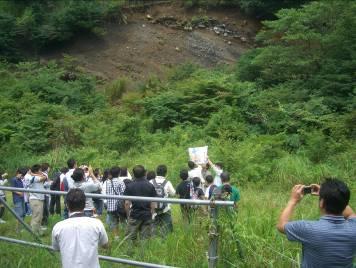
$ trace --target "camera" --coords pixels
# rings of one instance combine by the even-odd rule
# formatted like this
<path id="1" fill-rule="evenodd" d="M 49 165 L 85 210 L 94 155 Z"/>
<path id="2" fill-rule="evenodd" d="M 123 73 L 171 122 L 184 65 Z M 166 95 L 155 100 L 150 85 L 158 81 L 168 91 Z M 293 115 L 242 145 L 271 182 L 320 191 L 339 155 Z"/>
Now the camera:
<path id="1" fill-rule="evenodd" d="M 312 186 L 305 186 L 303 189 L 303 193 L 304 195 L 307 194 L 311 194 L 312 192 Z"/>

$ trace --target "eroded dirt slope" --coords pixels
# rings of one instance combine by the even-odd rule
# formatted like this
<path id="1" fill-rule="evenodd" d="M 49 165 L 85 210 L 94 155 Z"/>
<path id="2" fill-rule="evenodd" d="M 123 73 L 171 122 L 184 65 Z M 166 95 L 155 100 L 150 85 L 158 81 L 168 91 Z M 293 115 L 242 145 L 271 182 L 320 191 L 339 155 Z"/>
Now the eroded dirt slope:
<path id="1" fill-rule="evenodd" d="M 134 81 L 144 80 L 152 75 L 163 76 L 168 68 L 187 62 L 192 62 L 208 67 L 214 66 L 221 63 L 233 64 L 240 55 L 253 45 L 253 39 L 260 26 L 258 22 L 244 16 L 237 9 L 227 10 L 212 10 L 208 11 L 200 9 L 186 10 L 178 4 L 167 4 L 154 6 L 139 11 L 126 10 L 127 24 L 109 24 L 105 35 L 100 38 L 89 35 L 77 36 L 72 43 L 58 50 L 48 51 L 41 55 L 41 60 L 59 59 L 65 54 L 75 57 L 84 68 L 105 80 L 111 80 L 125 76 L 130 78 Z M 202 20 L 192 26 L 191 22 Z"/>

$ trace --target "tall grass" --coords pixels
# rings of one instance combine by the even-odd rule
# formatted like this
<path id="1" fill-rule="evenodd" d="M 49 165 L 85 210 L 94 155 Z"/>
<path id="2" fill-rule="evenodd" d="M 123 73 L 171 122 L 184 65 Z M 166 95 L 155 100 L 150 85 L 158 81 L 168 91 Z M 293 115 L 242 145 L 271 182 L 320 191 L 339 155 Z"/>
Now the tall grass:
<path id="1" fill-rule="evenodd" d="M 275 227 L 279 214 L 289 198 L 289 191 L 278 190 L 278 185 L 258 186 L 250 184 L 240 188 L 242 197 L 237 215 L 231 217 L 226 215 L 223 208 L 219 211 L 219 258 L 218 267 L 299 267 L 301 251 L 300 246 L 296 243 L 288 242 L 284 235 L 279 234 Z M 156 237 L 133 246 L 131 243 L 114 240 L 109 231 L 111 247 L 107 250 L 100 250 L 100 254 L 149 262 L 165 264 L 180 267 L 207 267 L 208 234 L 209 222 L 208 217 L 196 219 L 191 225 L 182 222 L 179 205 L 173 205 L 174 232 L 164 239 Z M 53 267 L 60 267 L 60 260 L 58 254 L 53 257 L 44 250 L 26 247 L 0 242 L 0 267 L 48 267 L 49 263 Z M 315 219 L 319 218 L 318 199 L 312 196 L 306 196 L 298 206 L 295 212 L 294 219 Z M 25 232 L 15 233 L 15 221 L 8 211 L 5 216 L 6 224 L 0 225 L 0 235 L 18 238 L 31 241 L 31 236 Z M 51 227 L 43 238 L 44 243 L 50 244 Z M 60 220 L 58 216 L 50 219 L 50 227 Z M 101 267 L 113 267 L 113 264 L 102 261 Z M 356 196 L 352 196 L 351 205 L 355 206 Z M 355 186 L 350 190 L 355 194 Z M 120 237 L 124 237 L 122 229 Z M 116 267 L 126 267 L 121 264 Z M 243 258 L 239 257 L 242 251 Z"/>

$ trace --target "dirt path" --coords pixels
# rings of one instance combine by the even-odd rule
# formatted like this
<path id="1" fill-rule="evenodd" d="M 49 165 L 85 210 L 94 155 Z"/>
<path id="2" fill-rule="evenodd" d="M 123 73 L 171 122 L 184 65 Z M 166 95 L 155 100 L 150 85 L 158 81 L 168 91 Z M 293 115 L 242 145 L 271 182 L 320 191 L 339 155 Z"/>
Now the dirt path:
<path id="1" fill-rule="evenodd" d="M 154 6 L 144 11 L 127 11 L 127 24 L 113 24 L 108 26 L 106 34 L 101 38 L 89 35 L 77 37 L 70 45 L 55 51 L 50 51 L 40 56 L 42 60 L 59 59 L 65 54 L 75 57 L 83 68 L 106 80 L 116 79 L 125 76 L 130 78 L 134 81 L 144 80 L 153 75 L 163 77 L 167 69 L 186 62 L 196 63 L 207 67 L 211 67 L 221 63 L 233 64 L 240 55 L 253 45 L 253 39 L 260 26 L 259 23 L 244 16 L 237 10 L 211 11 L 195 10 L 186 10 L 177 4 L 171 5 L 164 5 Z M 192 30 L 166 23 L 165 19 L 177 21 L 188 21 L 199 18 L 209 19 L 223 26 L 216 27 L 200 25 Z M 226 31 L 220 28 L 226 26 Z"/>

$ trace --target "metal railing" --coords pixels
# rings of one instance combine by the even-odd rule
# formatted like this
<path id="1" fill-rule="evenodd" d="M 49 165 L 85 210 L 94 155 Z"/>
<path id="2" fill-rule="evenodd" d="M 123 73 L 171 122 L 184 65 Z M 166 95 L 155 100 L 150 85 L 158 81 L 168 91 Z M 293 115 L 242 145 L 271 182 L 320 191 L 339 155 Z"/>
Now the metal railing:
<path id="1" fill-rule="evenodd" d="M 105 199 L 113 199 L 135 201 L 142 201 L 191 205 L 200 205 L 198 206 L 206 205 L 210 207 L 212 223 L 209 234 L 210 242 L 209 240 L 208 259 L 208 268 L 215 268 L 217 264 L 218 254 L 217 256 L 218 234 L 218 224 L 217 220 L 218 216 L 218 207 L 221 206 L 229 207 L 234 206 L 234 201 L 208 200 L 194 200 L 188 199 L 166 198 L 147 197 L 137 196 L 111 195 L 96 194 L 90 193 L 85 193 L 86 197 L 91 197 Z M 162 265 L 117 258 L 108 256 L 99 256 L 99 259 L 119 263 L 142 267 L 172 267 L 170 266 L 162 266 Z M 15 192 L 20 192 L 35 193 L 57 195 L 65 195 L 68 193 L 61 191 L 39 190 L 12 187 L 0 186 L 0 190 Z M 0 236 L 0 241 L 4 241 L 14 243 L 25 245 L 29 245 L 46 249 L 51 252 L 55 249 L 47 245 L 43 245 L 42 243 L 34 243 Z M 21 220 L 4 199 L 0 197 L 0 202 L 4 204 L 10 211 L 25 227 L 25 229 L 32 233 L 29 226 Z M 37 242 L 41 242 L 39 238 L 34 234 L 33 234 Z"/>

